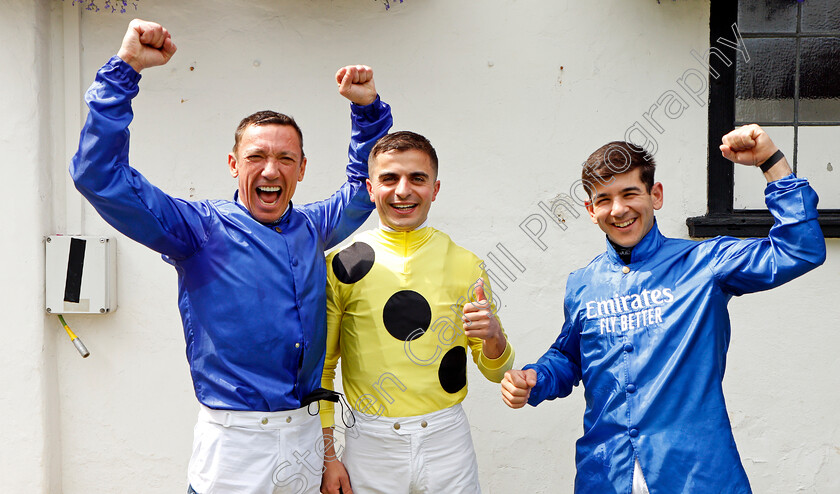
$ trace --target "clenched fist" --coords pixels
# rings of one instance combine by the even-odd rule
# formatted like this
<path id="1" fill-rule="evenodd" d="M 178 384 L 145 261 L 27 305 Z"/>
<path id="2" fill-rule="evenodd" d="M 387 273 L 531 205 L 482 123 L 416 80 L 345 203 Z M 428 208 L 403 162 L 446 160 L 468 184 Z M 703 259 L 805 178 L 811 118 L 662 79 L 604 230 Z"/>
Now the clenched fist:
<path id="1" fill-rule="evenodd" d="M 156 23 L 138 19 L 134 19 L 130 23 L 118 54 L 121 59 L 130 65 L 138 72 L 149 67 L 164 65 L 171 59 L 177 49 L 167 29 Z"/>
<path id="2" fill-rule="evenodd" d="M 338 70 L 335 77 L 338 85 L 340 94 L 355 104 L 364 106 L 372 103 L 375 101 L 377 94 L 374 83 L 373 75 L 373 71 L 370 67 L 363 65 L 348 65 Z"/>
<path id="3" fill-rule="evenodd" d="M 749 166 L 759 167 L 776 153 L 778 148 L 761 127 L 755 124 L 750 124 L 738 128 L 723 136 L 720 149 L 723 156 L 733 162 Z M 785 158 L 782 157 L 777 163 L 772 165 L 764 174 L 769 182 L 791 174 L 791 170 Z"/>
<path id="4" fill-rule="evenodd" d="M 537 383 L 537 374 L 532 368 L 525 370 L 510 370 L 506 372 L 502 384 L 502 396 L 505 403 L 510 407 L 516 409 L 523 407 L 527 402 L 529 398 L 531 390 Z"/>

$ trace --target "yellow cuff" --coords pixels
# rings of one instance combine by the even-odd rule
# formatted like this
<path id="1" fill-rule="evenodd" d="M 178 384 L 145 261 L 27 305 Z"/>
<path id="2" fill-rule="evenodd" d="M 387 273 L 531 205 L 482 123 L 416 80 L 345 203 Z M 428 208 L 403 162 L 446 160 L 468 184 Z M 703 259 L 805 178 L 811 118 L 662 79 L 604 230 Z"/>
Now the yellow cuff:
<path id="1" fill-rule="evenodd" d="M 509 341 L 507 341 L 505 349 L 501 355 L 495 359 L 490 359 L 481 351 L 479 356 L 478 367 L 482 374 L 489 380 L 493 382 L 500 383 L 504 377 L 504 373 L 512 368 L 515 355 L 515 353 Z"/>
<path id="2" fill-rule="evenodd" d="M 334 414 L 334 403 L 329 401 L 323 400 L 319 401 L 320 409 L 319 415 L 322 426 L 322 428 L 332 427 L 335 425 Z"/>

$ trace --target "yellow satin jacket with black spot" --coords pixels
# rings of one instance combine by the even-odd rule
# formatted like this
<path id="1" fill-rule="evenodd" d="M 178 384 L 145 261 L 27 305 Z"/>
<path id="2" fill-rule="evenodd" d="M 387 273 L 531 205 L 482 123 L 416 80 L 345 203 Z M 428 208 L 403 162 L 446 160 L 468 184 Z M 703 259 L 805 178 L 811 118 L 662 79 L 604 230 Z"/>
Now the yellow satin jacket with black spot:
<path id="1" fill-rule="evenodd" d="M 394 417 L 415 416 L 440 410 L 461 402 L 467 394 L 467 346 L 482 375 L 494 382 L 500 382 L 513 363 L 514 352 L 509 342 L 503 354 L 497 359 L 488 359 L 482 352 L 482 339 L 465 337 L 461 318 L 463 305 L 475 300 L 474 285 L 481 277 L 494 314 L 496 309 L 482 261 L 471 252 L 457 245 L 445 234 L 430 227 L 408 232 L 390 232 L 378 229 L 358 234 L 353 244 L 329 255 L 327 259 L 327 347 L 322 383 L 325 388 L 334 389 L 335 368 L 340 357 L 343 389 L 352 408 L 367 414 Z M 321 401 L 321 425 L 328 427 L 334 424 L 334 403 Z"/>

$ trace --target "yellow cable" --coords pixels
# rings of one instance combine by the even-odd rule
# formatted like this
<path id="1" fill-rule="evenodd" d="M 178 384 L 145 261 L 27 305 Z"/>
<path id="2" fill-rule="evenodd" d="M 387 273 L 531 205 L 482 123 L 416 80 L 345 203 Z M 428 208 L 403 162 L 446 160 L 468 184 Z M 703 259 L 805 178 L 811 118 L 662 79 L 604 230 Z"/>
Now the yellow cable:
<path id="1" fill-rule="evenodd" d="M 80 338 L 79 339 L 67 324 L 62 315 L 58 314 L 59 319 L 64 328 L 77 350 L 83 358 L 87 358 L 90 354 Z"/>
<path id="2" fill-rule="evenodd" d="M 77 339 L 77 335 L 73 332 L 67 324 L 62 315 L 58 315 L 58 317 L 60 321 L 68 335 L 71 339 L 71 341 Z"/>

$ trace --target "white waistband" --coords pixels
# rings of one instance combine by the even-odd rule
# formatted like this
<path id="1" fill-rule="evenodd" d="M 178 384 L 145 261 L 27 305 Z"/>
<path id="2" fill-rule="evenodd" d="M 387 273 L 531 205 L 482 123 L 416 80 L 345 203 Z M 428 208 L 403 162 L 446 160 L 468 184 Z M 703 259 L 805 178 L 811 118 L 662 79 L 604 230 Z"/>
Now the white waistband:
<path id="1" fill-rule="evenodd" d="M 366 415 L 354 410 L 353 413 L 357 424 L 362 429 L 374 432 L 384 432 L 389 431 L 400 435 L 432 430 L 439 428 L 444 425 L 451 425 L 452 421 L 461 418 L 467 418 L 460 403 L 450 407 L 426 414 L 406 417 L 391 417 Z"/>
<path id="2" fill-rule="evenodd" d="M 295 410 L 272 412 L 248 411 L 233 411 L 212 409 L 200 404 L 198 420 L 212 423 L 228 427 L 234 427 L 250 429 L 279 429 L 285 427 L 295 427 L 300 426 L 314 419 L 318 420 L 318 415 L 313 416 L 309 414 L 307 407 L 303 407 Z"/>

